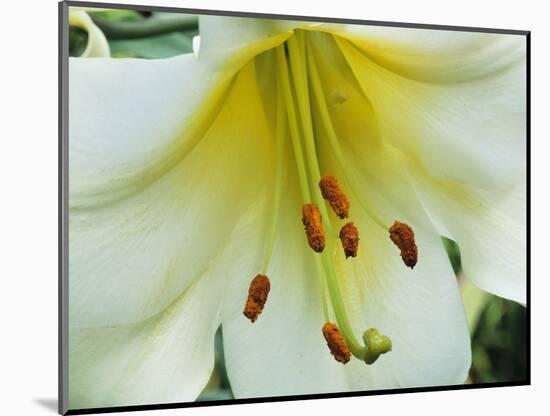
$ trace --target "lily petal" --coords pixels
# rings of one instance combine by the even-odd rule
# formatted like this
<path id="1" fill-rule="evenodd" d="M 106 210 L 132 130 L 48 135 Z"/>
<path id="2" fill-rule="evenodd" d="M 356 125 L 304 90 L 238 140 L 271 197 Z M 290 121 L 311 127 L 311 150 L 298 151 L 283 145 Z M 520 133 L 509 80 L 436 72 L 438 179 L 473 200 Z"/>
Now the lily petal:
<path id="1" fill-rule="evenodd" d="M 389 145 L 382 140 L 383 131 L 377 121 L 377 115 L 366 94 L 362 96 L 356 92 L 356 79 L 335 44 L 318 36 L 315 42 L 322 43 L 322 53 L 316 49 L 316 56 L 333 122 L 349 164 L 347 168 L 360 173 L 359 177 L 370 200 L 379 205 L 383 202 L 384 210 L 378 214 L 388 223 L 400 215 L 417 224 L 436 223 L 441 234 L 460 242 L 465 270 L 478 286 L 492 293 L 524 303 L 526 288 L 525 180 L 516 180 L 516 184 L 496 191 L 490 191 L 457 182 L 439 180 L 428 176 L 426 169 L 421 169 L 396 147 Z M 519 172 L 524 171 L 522 152 L 514 155 Z M 330 147 L 321 154 L 330 154 Z M 492 154 L 499 153 L 494 148 Z"/>
<path id="2" fill-rule="evenodd" d="M 70 407 L 74 409 L 85 408 L 164 403 L 186 402 L 195 400 L 208 381 L 214 366 L 214 335 L 220 323 L 222 302 L 228 286 L 233 282 L 227 276 L 238 276 L 244 262 L 249 260 L 250 256 L 242 255 L 255 249 L 254 235 L 258 235 L 258 225 L 264 214 L 262 201 L 258 199 L 258 206 L 249 207 L 230 234 L 230 243 L 210 262 L 209 266 L 191 286 L 162 311 L 144 321 L 122 326 L 87 328 L 71 328 L 69 361 L 70 367 Z M 239 238 L 246 235 L 252 238 Z"/>
<path id="3" fill-rule="evenodd" d="M 69 15 L 69 25 L 78 27 L 84 30 L 88 33 L 88 40 L 87 45 L 81 57 L 110 57 L 110 48 L 106 38 L 103 33 L 95 24 L 85 11 L 76 9 L 70 8 Z"/>
<path id="4" fill-rule="evenodd" d="M 438 225 L 441 233 L 457 242 L 461 253 L 462 266 L 466 277 L 472 280 L 480 288 L 493 294 L 525 304 L 527 295 L 526 282 L 527 259 L 526 252 L 526 208 L 527 204 L 525 175 L 509 188 L 511 189 L 491 192 L 473 187 L 464 186 L 454 183 L 439 182 L 425 178 L 417 180 L 419 194 L 431 216 Z"/>
<path id="5" fill-rule="evenodd" d="M 182 64 L 195 61 L 191 54 L 171 61 L 110 61 L 97 60 L 84 66 L 75 61 L 71 69 L 79 81 L 71 89 L 70 206 L 70 321 L 75 326 L 98 326 L 127 324 L 151 317 L 175 300 L 207 267 L 212 258 L 229 242 L 230 232 L 246 208 L 253 205 L 268 190 L 274 145 L 257 89 L 253 64 L 242 70 L 223 100 L 223 110 L 206 116 L 209 129 L 196 129 L 202 115 L 189 109 L 198 103 L 197 91 L 207 91 L 198 67 Z M 248 123 L 233 123 L 244 115 Z M 183 98 L 171 91 L 188 92 Z M 111 79 L 110 84 L 102 83 L 100 79 Z M 178 120 L 178 113 L 183 119 L 183 126 Z"/>
<path id="6" fill-rule="evenodd" d="M 456 82 L 430 83 L 405 77 L 378 63 L 366 53 L 345 39 L 336 39 L 357 80 L 371 104 L 376 117 L 377 127 L 383 140 L 417 160 L 430 175 L 436 178 L 449 179 L 490 189 L 506 187 L 523 171 L 523 160 L 516 155 L 525 153 L 526 140 L 525 133 L 525 87 L 526 73 L 524 56 L 525 50 L 523 37 L 514 46 L 523 50 L 518 54 L 514 49 L 509 52 L 518 57 L 512 65 L 507 65 L 489 74 L 478 73 L 466 58 L 464 65 L 473 69 L 463 72 Z M 431 61 L 427 55 L 427 63 Z"/>
<path id="7" fill-rule="evenodd" d="M 359 214 L 358 226 L 363 237 L 360 243 L 362 255 L 357 262 L 349 262 L 340 255 L 340 274 L 353 276 L 348 280 L 342 280 L 343 291 L 349 305 L 350 318 L 358 333 L 366 325 L 377 328 L 392 339 L 392 351 L 384 355 L 370 369 L 369 382 L 363 380 L 361 369 L 349 375 L 351 385 L 363 383 L 364 388 L 380 388 L 434 386 L 461 384 L 465 381 L 471 364 L 470 338 L 456 278 L 438 233 L 432 228 L 412 222 L 408 217 L 402 218 L 413 227 L 418 248 L 418 262 L 412 271 L 405 267 L 397 250 L 388 239 L 387 233 Z M 412 194 L 406 199 L 414 201 Z"/>
<path id="8" fill-rule="evenodd" d="M 267 273 L 271 282 L 271 288 L 267 302 L 261 316 L 253 324 L 243 316 L 242 311 L 247 294 L 249 281 L 257 272 L 252 265 L 241 272 L 250 278 L 235 280 L 227 291 L 222 324 L 227 373 L 235 398 L 272 396 L 332 392 L 346 389 L 344 377 L 337 366 L 332 365 L 332 360 L 321 332 L 323 321 L 315 264 L 300 221 L 301 204 L 296 183 L 288 187 L 282 202 L 281 212 L 297 214 L 280 216 L 271 266 Z"/>
<path id="9" fill-rule="evenodd" d="M 71 59 L 69 91 L 70 109 L 70 166 L 71 206 L 85 208 L 108 203 L 140 191 L 144 187 L 154 182 L 194 149 L 218 114 L 228 88 L 232 74 L 214 76 L 206 67 L 197 62 L 191 54 L 159 60 L 120 59 L 112 60 L 97 59 L 89 60 Z"/>
<path id="10" fill-rule="evenodd" d="M 70 405 L 72 409 L 193 401 L 205 386 L 213 369 L 214 362 L 213 339 L 218 323 L 218 306 L 221 295 L 219 282 L 213 287 L 211 278 L 201 278 L 165 310 L 145 321 L 119 327 L 71 328 L 69 361 L 70 367 Z"/>
<path id="11" fill-rule="evenodd" d="M 518 63 L 525 59 L 525 40 L 523 36 L 501 34 L 479 33 L 468 31 L 437 30 L 434 36 L 434 29 L 407 28 L 360 25 L 339 26 L 333 30 L 326 26 L 322 28 L 349 40 L 377 64 L 405 77 L 428 83 L 455 83 L 490 76 Z"/>
<path id="12" fill-rule="evenodd" d="M 201 15 L 199 19 L 200 35 L 200 46 L 199 59 L 210 64 L 214 67 L 223 68 L 227 70 L 237 70 L 244 65 L 247 61 L 265 51 L 281 44 L 292 35 L 295 29 L 317 27 L 319 23 L 238 17 L 229 17 Z"/>

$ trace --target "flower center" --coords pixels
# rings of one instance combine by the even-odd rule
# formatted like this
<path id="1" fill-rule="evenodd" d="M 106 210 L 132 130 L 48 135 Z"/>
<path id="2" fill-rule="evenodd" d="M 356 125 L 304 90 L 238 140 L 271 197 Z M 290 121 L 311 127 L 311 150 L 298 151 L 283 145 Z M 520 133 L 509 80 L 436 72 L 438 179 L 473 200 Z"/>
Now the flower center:
<path id="1" fill-rule="evenodd" d="M 401 251 L 401 256 L 406 265 L 412 268 L 416 264 L 417 250 L 412 229 L 407 225 L 397 221 L 390 227 L 382 221 L 360 191 L 359 183 L 354 174 L 346 165 L 331 118 L 317 67 L 310 46 L 307 32 L 298 29 L 286 42 L 275 49 L 277 72 L 277 100 L 276 135 L 277 147 L 276 182 L 273 201 L 273 213 L 268 232 L 268 240 L 264 257 L 262 274 L 252 280 L 244 313 L 253 323 L 263 309 L 269 289 L 267 272 L 274 242 L 282 187 L 282 163 L 286 141 L 290 138 L 295 160 L 303 204 L 302 218 L 308 243 L 315 258 L 323 310 L 324 323 L 322 331 L 330 351 L 336 360 L 344 364 L 348 362 L 352 355 L 368 364 L 373 364 L 381 354 L 388 352 L 392 347 L 390 339 L 374 328 L 364 331 L 361 343 L 356 339 L 347 314 L 332 256 L 334 242 L 339 237 L 346 258 L 358 256 L 359 247 L 359 230 L 352 221 L 344 224 L 338 232 L 329 215 L 327 203 L 339 219 L 349 218 L 350 202 L 334 176 L 322 175 L 317 156 L 312 111 L 316 111 L 316 119 L 326 134 L 331 149 L 348 186 L 363 209 L 376 224 L 390 232 L 390 238 Z M 335 323 L 331 322 L 329 303 L 332 308 Z M 264 290 L 258 290 L 258 278 L 262 283 Z"/>

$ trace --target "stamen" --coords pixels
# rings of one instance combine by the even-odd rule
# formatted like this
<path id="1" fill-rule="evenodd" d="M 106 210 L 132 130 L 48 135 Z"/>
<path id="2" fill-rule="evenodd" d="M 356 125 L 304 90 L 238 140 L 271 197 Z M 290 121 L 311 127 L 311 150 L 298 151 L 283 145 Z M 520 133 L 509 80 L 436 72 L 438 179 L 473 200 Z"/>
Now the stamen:
<path id="1" fill-rule="evenodd" d="M 347 198 L 339 186 L 338 182 L 334 176 L 325 176 L 320 180 L 319 184 L 323 198 L 328 201 L 331 207 L 341 220 L 348 217 L 349 209 L 349 202 Z"/>
<path id="2" fill-rule="evenodd" d="M 248 297 L 246 303 L 243 313 L 251 322 L 255 322 L 262 312 L 270 290 L 270 285 L 269 278 L 265 275 L 258 274 L 251 282 L 248 293 Z"/>
<path id="3" fill-rule="evenodd" d="M 331 353 L 337 361 L 346 364 L 350 359 L 351 355 L 350 351 L 343 338 L 336 324 L 327 322 L 323 325 L 322 330 L 323 334 Z"/>
<path id="4" fill-rule="evenodd" d="M 322 252 L 325 246 L 325 234 L 322 225 L 322 218 L 317 206 L 313 204 L 305 204 L 302 209 L 302 215 L 303 213 L 302 221 L 304 225 L 309 245 L 314 251 L 319 253 Z"/>
<path id="5" fill-rule="evenodd" d="M 410 267 L 412 270 L 417 262 L 417 247 L 415 243 L 415 237 L 412 228 L 407 224 L 397 221 L 389 228 L 390 237 L 396 246 L 400 249 L 402 258 L 406 266 Z"/>
<path id="6" fill-rule="evenodd" d="M 359 235 L 358 230 L 355 226 L 353 222 L 351 222 L 344 225 L 341 230 L 339 236 L 343 246 L 346 258 L 350 257 L 356 257 L 357 255 L 359 240 Z"/>

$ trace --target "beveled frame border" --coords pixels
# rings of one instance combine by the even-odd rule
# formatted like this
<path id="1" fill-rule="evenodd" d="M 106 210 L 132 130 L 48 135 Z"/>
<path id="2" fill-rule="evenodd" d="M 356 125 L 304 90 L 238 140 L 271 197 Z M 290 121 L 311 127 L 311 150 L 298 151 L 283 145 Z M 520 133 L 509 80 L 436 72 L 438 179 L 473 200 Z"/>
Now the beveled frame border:
<path id="1" fill-rule="evenodd" d="M 243 12 L 129 4 L 119 4 L 77 1 L 62 1 L 58 3 L 59 9 L 58 28 L 59 32 L 58 77 L 59 86 L 58 97 L 59 148 L 58 167 L 58 218 L 59 222 L 58 235 L 58 376 L 58 412 L 62 415 L 69 415 L 199 407 L 253 403 L 288 401 L 424 392 L 430 392 L 530 385 L 531 381 L 531 313 L 530 309 L 531 293 L 531 170 L 531 32 L 524 30 L 513 30 L 489 28 L 365 20 Z M 68 260 L 69 253 L 68 240 L 68 132 L 69 125 L 68 112 L 69 53 L 68 35 L 68 7 L 82 7 L 148 11 L 156 11 L 205 15 L 230 16 L 323 22 L 395 27 L 505 34 L 525 36 L 526 44 L 526 212 L 526 276 L 527 280 L 526 313 L 526 380 L 465 385 L 452 385 L 425 387 L 372 390 L 368 391 L 264 397 L 207 401 L 76 409 L 68 409 L 69 378 L 68 353 L 68 295 L 69 291 Z"/>

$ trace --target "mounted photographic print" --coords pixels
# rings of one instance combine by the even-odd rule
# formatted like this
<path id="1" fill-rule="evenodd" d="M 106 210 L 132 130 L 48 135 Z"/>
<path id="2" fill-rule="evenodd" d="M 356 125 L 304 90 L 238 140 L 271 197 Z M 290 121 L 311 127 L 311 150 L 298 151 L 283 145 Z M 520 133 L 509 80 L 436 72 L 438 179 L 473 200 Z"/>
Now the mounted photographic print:
<path id="1" fill-rule="evenodd" d="M 529 345 L 528 205 L 529 171 L 529 32 L 306 17 L 281 16 L 67 1 L 60 3 L 60 193 L 61 197 L 60 338 L 60 414 L 132 410 L 528 384 L 530 380 Z"/>

